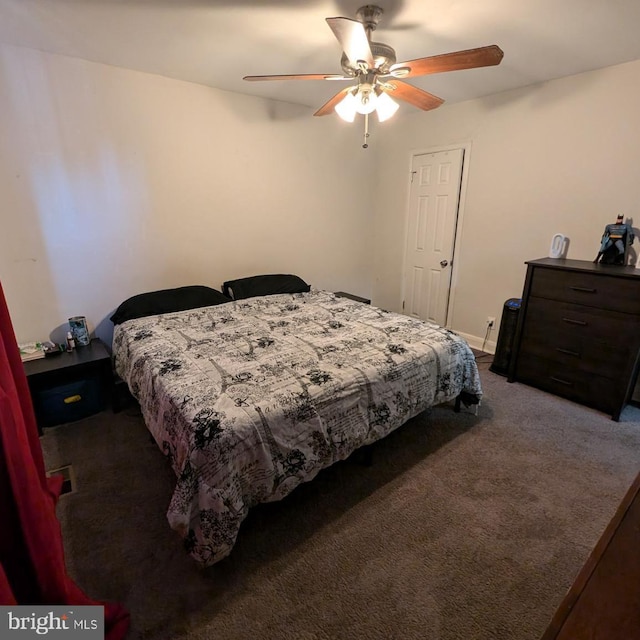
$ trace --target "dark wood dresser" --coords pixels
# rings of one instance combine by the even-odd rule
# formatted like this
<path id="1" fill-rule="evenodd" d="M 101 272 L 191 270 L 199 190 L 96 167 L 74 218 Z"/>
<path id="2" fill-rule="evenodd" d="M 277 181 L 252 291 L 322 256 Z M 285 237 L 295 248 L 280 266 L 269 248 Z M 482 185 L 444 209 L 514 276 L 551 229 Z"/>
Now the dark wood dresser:
<path id="1" fill-rule="evenodd" d="M 610 414 L 617 421 L 635 386 L 638 372 L 638 356 L 640 349 L 640 270 L 633 267 L 606 265 L 576 260 L 544 258 L 527 262 L 527 271 L 508 379 L 531 385 Z"/>
<path id="2" fill-rule="evenodd" d="M 640 547 L 638 540 L 640 533 L 640 475 L 638 475 L 622 501 L 617 511 L 553 617 L 541 640 L 640 640 Z"/>

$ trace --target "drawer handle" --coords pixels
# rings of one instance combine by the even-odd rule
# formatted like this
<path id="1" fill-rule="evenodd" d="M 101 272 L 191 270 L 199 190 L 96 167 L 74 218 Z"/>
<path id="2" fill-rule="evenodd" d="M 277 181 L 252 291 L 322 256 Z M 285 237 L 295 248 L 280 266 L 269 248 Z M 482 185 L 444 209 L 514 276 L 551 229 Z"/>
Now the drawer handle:
<path id="1" fill-rule="evenodd" d="M 568 386 L 572 386 L 575 384 L 572 382 L 568 381 L 552 376 L 551 375 L 550 379 L 561 384 Z"/>
<path id="2" fill-rule="evenodd" d="M 77 394 L 64 398 L 63 402 L 66 404 L 72 404 L 81 401 L 82 399 L 81 395 Z"/>
<path id="3" fill-rule="evenodd" d="M 567 323 L 582 326 L 587 326 L 588 323 L 585 321 L 573 319 L 571 318 L 563 317 L 562 320 Z"/>
<path id="4" fill-rule="evenodd" d="M 561 348 L 556 348 L 556 352 L 557 351 L 561 353 L 577 357 L 580 357 L 580 353 L 578 352 L 567 349 Z"/>
<path id="5" fill-rule="evenodd" d="M 598 291 L 594 288 L 590 288 L 574 286 L 570 286 L 569 288 L 574 291 L 578 292 L 589 293 L 595 293 Z"/>

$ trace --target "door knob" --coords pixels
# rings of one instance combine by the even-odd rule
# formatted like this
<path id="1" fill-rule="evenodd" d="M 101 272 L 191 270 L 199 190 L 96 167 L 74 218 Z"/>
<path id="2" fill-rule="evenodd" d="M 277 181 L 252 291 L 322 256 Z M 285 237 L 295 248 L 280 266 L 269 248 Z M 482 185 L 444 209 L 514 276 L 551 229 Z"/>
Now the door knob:
<path id="1" fill-rule="evenodd" d="M 449 264 L 447 260 L 441 260 L 440 262 L 440 266 L 444 268 L 445 267 Z"/>

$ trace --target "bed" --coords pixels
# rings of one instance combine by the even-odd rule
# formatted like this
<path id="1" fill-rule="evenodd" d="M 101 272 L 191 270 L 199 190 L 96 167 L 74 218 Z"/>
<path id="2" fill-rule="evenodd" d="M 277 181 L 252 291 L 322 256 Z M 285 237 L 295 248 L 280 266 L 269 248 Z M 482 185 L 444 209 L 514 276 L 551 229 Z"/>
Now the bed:
<path id="1" fill-rule="evenodd" d="M 220 297 L 177 311 L 154 313 L 153 304 L 141 317 L 119 318 L 114 330 L 113 351 L 116 370 L 140 405 L 145 423 L 174 470 L 177 480 L 167 515 L 171 527 L 182 535 L 187 551 L 204 567 L 218 562 L 232 551 L 241 523 L 253 505 L 281 499 L 301 483 L 313 479 L 320 470 L 348 457 L 354 450 L 377 441 L 429 407 L 456 399 L 462 394 L 476 402 L 482 393 L 474 355 L 465 340 L 444 328 L 315 289 L 255 296 L 250 288 L 242 293 L 238 284 L 225 290 L 237 300 L 216 292 Z"/>

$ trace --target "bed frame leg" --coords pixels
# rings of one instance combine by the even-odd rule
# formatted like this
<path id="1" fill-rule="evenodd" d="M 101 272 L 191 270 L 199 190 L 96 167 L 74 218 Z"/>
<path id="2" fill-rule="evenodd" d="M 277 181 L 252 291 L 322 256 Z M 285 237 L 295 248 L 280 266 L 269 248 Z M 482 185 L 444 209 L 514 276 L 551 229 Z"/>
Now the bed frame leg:
<path id="1" fill-rule="evenodd" d="M 455 400 L 454 408 L 454 412 L 459 413 L 461 409 L 462 395 L 463 394 L 459 394 Z M 479 407 L 481 403 L 481 400 L 476 400 L 473 405 L 473 412 L 475 416 L 477 416 Z M 466 407 L 470 405 L 465 404 Z"/>

